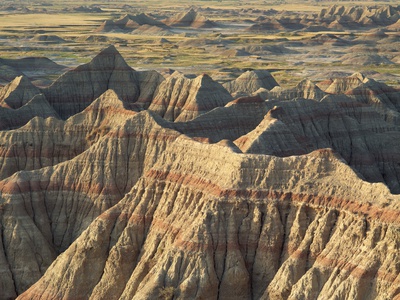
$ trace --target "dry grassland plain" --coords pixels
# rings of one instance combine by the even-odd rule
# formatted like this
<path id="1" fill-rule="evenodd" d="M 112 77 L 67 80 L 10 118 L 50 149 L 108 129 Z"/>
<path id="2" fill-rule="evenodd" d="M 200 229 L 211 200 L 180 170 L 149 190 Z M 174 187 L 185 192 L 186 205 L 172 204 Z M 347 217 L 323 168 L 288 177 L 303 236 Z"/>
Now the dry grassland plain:
<path id="1" fill-rule="evenodd" d="M 324 24 L 319 25 L 317 20 L 312 26 L 305 26 L 306 22 L 301 26 L 276 26 L 274 19 L 283 24 L 289 20 L 305 18 L 313 19 L 320 14 L 321 10 L 329 8 L 334 2 L 290 1 L 252 1 L 244 3 L 237 1 L 161 1 L 111 2 L 49 1 L 45 3 L 19 1 L 21 2 L 0 2 L 0 58 L 47 57 L 59 64 L 71 67 L 87 62 L 102 49 L 111 44 L 115 45 L 131 67 L 138 69 L 155 69 L 159 71 L 173 69 L 196 74 L 205 73 L 222 82 L 233 79 L 245 69 L 266 69 L 272 72 L 280 84 L 292 86 L 305 77 L 318 81 L 326 78 L 318 74 L 330 72 L 340 72 L 351 73 L 357 71 L 366 72 L 371 76 L 394 85 L 398 85 L 398 70 L 399 53 L 393 50 L 378 46 L 367 39 L 360 55 L 378 55 L 383 60 L 354 59 L 354 64 L 347 64 L 353 60 L 342 60 L 344 55 L 354 52 L 351 47 L 361 43 L 355 41 L 356 37 L 365 35 L 376 27 L 329 28 Z M 192 8 L 203 17 L 213 22 L 214 26 L 205 28 L 183 27 L 171 27 L 167 29 L 143 28 L 100 30 L 101 25 L 106 21 L 115 21 L 127 14 L 134 16 L 144 12 L 160 22 L 188 11 Z M 339 2 L 346 7 L 355 6 L 397 5 L 393 2 L 370 2 Z M 398 32 L 392 31 L 385 33 L 390 37 L 398 37 Z M 259 30 L 252 30 L 257 24 L 261 24 Z M 272 26 L 265 25 L 269 19 Z M 341 44 L 338 39 L 346 41 Z"/>

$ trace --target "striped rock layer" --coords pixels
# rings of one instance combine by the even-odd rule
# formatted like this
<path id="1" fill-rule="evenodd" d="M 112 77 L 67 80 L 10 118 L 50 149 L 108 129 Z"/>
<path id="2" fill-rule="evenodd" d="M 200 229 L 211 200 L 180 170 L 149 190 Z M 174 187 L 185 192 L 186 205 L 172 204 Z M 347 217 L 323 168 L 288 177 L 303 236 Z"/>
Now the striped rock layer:
<path id="1" fill-rule="evenodd" d="M 0 299 L 326 299 L 395 299 L 400 297 L 400 203 L 399 92 L 393 88 L 356 74 L 347 78 L 333 79 L 321 89 L 308 80 L 293 89 L 266 87 L 264 92 L 251 96 L 258 86 L 238 85 L 230 93 L 249 95 L 235 100 L 224 87 L 205 75 L 192 79 L 176 74 L 165 79 L 155 71 L 138 72 L 126 67 L 122 57 L 111 46 L 87 65 L 65 74 L 44 92 L 28 100 L 20 86 L 32 88 L 22 77 L 0 92 L 3 103 L 16 103 L 20 108 L 1 107 L 15 113 L 40 100 L 53 114 L 43 115 L 31 109 L 22 121 L 4 127 L 0 134 Z M 63 94 L 56 94 L 64 88 L 68 82 L 70 89 Z M 86 90 L 79 94 L 79 88 L 83 82 Z M 108 66 L 102 75 L 100 65 Z"/>

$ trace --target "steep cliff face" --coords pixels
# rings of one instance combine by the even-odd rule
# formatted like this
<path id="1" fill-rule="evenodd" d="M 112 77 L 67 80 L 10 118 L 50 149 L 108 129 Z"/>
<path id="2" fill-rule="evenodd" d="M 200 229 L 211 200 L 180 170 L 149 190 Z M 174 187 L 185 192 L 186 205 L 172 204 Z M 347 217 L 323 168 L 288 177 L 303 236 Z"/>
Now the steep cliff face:
<path id="1" fill-rule="evenodd" d="M 66 109 L 54 99 L 68 99 L 61 95 L 39 95 L 16 109 L 2 107 L 4 111 L 16 113 L 25 110 L 20 120 L 1 119 L 6 128 L 0 134 L 0 299 L 223 299 L 395 299 L 400 296 L 400 195 L 400 160 L 398 111 L 399 107 L 398 91 L 359 74 L 332 81 L 321 90 L 310 81 L 304 81 L 293 89 L 275 88 L 267 92 L 267 101 L 259 96 L 246 96 L 234 100 L 226 89 L 205 75 L 192 79 L 176 74 L 166 79 L 154 71 L 137 72 L 127 68 L 113 48 L 105 49 L 105 58 L 97 57 L 78 74 L 68 73 L 54 83 L 61 89 L 64 83 L 85 82 L 86 92 L 78 92 L 79 84 L 71 88 Z M 121 62 L 120 82 L 107 72 L 93 77 L 99 65 L 116 66 Z M 59 119 L 53 108 L 58 108 L 65 120 Z M 31 109 L 39 103 L 43 109 Z M 79 99 L 87 92 L 85 100 Z"/>

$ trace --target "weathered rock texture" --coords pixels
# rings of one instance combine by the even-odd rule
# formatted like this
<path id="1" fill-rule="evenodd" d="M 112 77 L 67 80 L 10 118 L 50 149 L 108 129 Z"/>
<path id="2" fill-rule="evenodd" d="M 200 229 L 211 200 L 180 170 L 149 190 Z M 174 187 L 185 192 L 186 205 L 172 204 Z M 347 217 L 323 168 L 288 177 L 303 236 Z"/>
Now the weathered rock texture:
<path id="1" fill-rule="evenodd" d="M 11 82 L 0 90 L 0 105 L 8 108 L 17 109 L 24 105 L 36 95 L 40 94 L 39 89 L 34 86 L 29 80 L 29 79 L 24 76 L 17 77 Z"/>
<path id="2" fill-rule="evenodd" d="M 50 87 L 46 96 L 65 120 L 56 115 L 31 117 L 23 127 L 0 131 L 0 299 L 198 299 L 395 299 L 400 297 L 400 201 L 400 170 L 399 94 L 397 90 L 357 74 L 323 83 L 324 92 L 309 81 L 303 81 L 294 89 L 275 88 L 266 92 L 267 101 L 257 95 L 233 99 L 226 89 L 204 74 L 192 80 L 176 73 L 165 80 L 156 72 L 135 72 L 127 66 L 113 48 L 108 48 L 104 58 L 97 57 L 87 65 L 63 76 Z M 39 99 L 53 109 L 42 94 L 24 104 L 23 94 L 17 94 L 19 109 L 1 108 L 8 111 L 20 111 Z M 57 89 L 67 85 L 71 83 L 70 98 L 55 94 Z M 115 76 L 113 67 L 122 66 Z M 69 102 L 65 109 L 59 99 Z M 108 66 L 102 75 L 100 65 Z"/>
<path id="3" fill-rule="evenodd" d="M 42 94 L 38 94 L 31 99 L 25 104 L 16 109 L 9 108 L 5 107 L 0 107 L 0 130 L 11 129 L 17 128 L 26 124 L 28 121 L 37 116 L 45 118 L 50 117 L 58 117 L 58 115 L 53 108 Z M 11 98 L 15 95 L 11 95 L 10 99 Z"/>
<path id="4" fill-rule="evenodd" d="M 268 71 L 264 70 L 255 70 L 251 71 L 248 71 L 239 76 L 238 78 L 230 82 L 225 83 L 223 86 L 232 94 L 244 94 L 251 95 L 261 88 L 269 90 L 273 89 L 275 86 L 279 86 L 273 77 Z"/>
<path id="5" fill-rule="evenodd" d="M 391 195 L 383 184 L 375 185 L 363 182 L 351 169 L 330 150 L 321 150 L 308 155 L 280 159 L 269 156 L 252 156 L 236 154 L 220 146 L 203 145 L 179 138 L 163 154 L 158 161 L 138 182 L 119 204 L 97 218 L 66 252 L 60 255 L 42 278 L 18 299 L 59 298 L 75 299 L 83 295 L 91 299 L 140 299 L 159 298 L 166 294 L 177 299 L 199 298 L 246 299 L 255 298 L 290 299 L 309 298 L 319 294 L 330 299 L 345 294 L 352 298 L 374 299 L 378 294 L 383 298 L 393 297 L 397 293 L 396 282 L 400 270 L 392 263 L 399 259 L 396 249 L 398 241 L 399 197 Z M 57 274 L 71 273 L 71 280 Z"/>
<path id="6" fill-rule="evenodd" d="M 112 20 L 108 20 L 104 21 L 100 27 L 96 29 L 96 32 L 106 32 L 114 30 L 127 30 L 131 31 L 138 28 L 143 25 L 154 26 L 162 28 L 167 28 L 167 25 L 147 15 L 147 14 L 142 13 L 137 15 L 133 15 L 127 14 L 114 21 Z"/>
<path id="7" fill-rule="evenodd" d="M 165 25 L 166 24 L 173 27 L 183 27 L 204 28 L 208 28 L 215 27 L 216 23 L 212 21 L 211 21 L 201 14 L 193 9 L 188 10 L 190 11 L 180 13 L 172 17 L 165 20 Z"/>
<path id="8" fill-rule="evenodd" d="M 309 80 L 303 80 L 295 87 L 291 89 L 285 89 L 280 87 L 276 87 L 271 90 L 267 97 L 270 99 L 289 100 L 297 98 L 311 99 L 320 101 L 326 94 L 317 86 L 313 82 Z"/>
<path id="9" fill-rule="evenodd" d="M 206 74 L 201 75 L 194 79 L 187 78 L 182 74 L 178 72 L 174 72 L 171 76 L 161 83 L 148 109 L 160 115 L 165 119 L 171 121 L 188 121 L 215 108 L 224 106 L 234 98 L 224 89 L 222 85 L 215 81 Z"/>
<path id="10" fill-rule="evenodd" d="M 291 30 L 302 30 L 314 32 L 319 31 L 358 29 L 366 29 L 396 25 L 400 17 L 400 6 L 387 5 L 365 6 L 358 5 L 352 6 L 334 5 L 328 8 L 323 8 L 318 15 L 314 14 L 307 15 L 301 14 L 289 14 L 285 11 L 281 12 L 276 12 L 268 16 L 264 16 L 256 21 L 248 30 L 252 31 Z"/>
<path id="11" fill-rule="evenodd" d="M 108 89 L 113 89 L 118 96 L 132 108 L 134 103 L 138 101 L 142 102 L 150 99 L 157 86 L 161 80 L 161 75 L 155 80 L 148 81 L 147 78 L 151 77 L 152 72 L 137 72 L 127 65 L 125 61 L 114 46 L 110 46 L 97 55 L 90 63 L 79 66 L 72 70 L 65 73 L 50 86 L 42 91 L 49 102 L 60 116 L 64 119 L 82 111 L 94 100 Z"/>

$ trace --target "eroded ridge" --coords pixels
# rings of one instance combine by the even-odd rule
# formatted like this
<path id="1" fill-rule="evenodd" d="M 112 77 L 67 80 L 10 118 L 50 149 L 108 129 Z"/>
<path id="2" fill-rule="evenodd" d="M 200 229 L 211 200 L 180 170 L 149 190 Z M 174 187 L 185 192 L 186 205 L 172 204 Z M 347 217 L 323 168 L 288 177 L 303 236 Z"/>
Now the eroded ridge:
<path id="1" fill-rule="evenodd" d="M 400 92 L 395 88 L 368 78 L 359 73 L 315 83 L 307 79 L 290 89 L 279 86 L 269 71 L 248 72 L 227 84 L 221 84 L 207 75 L 190 78 L 177 72 L 165 77 L 154 71 L 136 71 L 127 65 L 115 47 L 108 47 L 87 64 L 67 72 L 46 89 L 35 88 L 25 77 L 18 77 L 0 91 L 2 111 L 16 113 L 26 109 L 31 113 L 13 123 L 2 121 L 3 129 L 0 133 L 0 275 L 1 298 L 36 299 L 267 299 L 395 299 L 400 293 L 399 245 L 400 207 L 400 173 L 399 122 Z"/>

